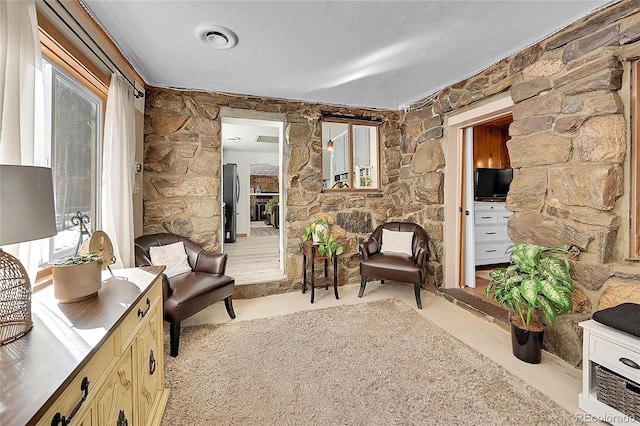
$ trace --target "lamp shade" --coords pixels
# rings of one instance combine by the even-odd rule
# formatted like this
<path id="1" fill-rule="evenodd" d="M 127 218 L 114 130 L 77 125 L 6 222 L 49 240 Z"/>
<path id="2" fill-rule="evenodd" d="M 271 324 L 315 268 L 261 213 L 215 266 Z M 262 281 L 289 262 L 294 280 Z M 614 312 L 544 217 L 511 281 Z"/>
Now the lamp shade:
<path id="1" fill-rule="evenodd" d="M 55 206 L 54 201 L 52 172 L 50 168 L 31 166 L 7 165 L 0 165 L 0 246 L 50 237 L 56 234 Z"/>

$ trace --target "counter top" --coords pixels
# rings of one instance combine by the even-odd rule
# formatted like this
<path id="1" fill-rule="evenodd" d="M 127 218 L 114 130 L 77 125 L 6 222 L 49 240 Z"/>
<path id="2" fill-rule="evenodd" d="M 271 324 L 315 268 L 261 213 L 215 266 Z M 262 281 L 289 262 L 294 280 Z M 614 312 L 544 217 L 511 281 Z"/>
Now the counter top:
<path id="1" fill-rule="evenodd" d="M 96 296 L 83 301 L 61 304 L 54 298 L 52 285 L 32 295 L 32 311 L 33 329 L 23 337 L 0 347 L 0 425 L 21 425 L 34 423 L 59 396 L 64 388 L 85 365 L 90 358 L 116 329 L 122 319 L 163 271 L 165 266 L 113 270 L 115 278 L 107 271 L 103 271 L 102 287 Z"/>

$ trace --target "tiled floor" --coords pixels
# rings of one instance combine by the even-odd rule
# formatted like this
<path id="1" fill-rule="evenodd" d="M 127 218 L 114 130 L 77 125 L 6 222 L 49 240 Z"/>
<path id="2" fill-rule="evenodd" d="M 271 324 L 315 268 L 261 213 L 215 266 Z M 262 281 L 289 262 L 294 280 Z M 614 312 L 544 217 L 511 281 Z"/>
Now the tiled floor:
<path id="1" fill-rule="evenodd" d="M 581 389 L 581 379 L 582 371 L 571 366 L 555 356 L 543 351 L 542 364 L 533 365 L 525 363 L 515 358 L 511 352 L 509 331 L 449 301 L 444 297 L 426 291 L 422 292 L 423 310 L 416 309 L 412 286 L 390 282 L 381 285 L 377 282 L 371 282 L 367 287 L 364 297 L 357 298 L 359 285 L 348 285 L 339 287 L 340 299 L 336 300 L 331 289 L 317 291 L 315 304 L 310 304 L 310 294 L 289 293 L 250 299 L 234 300 L 234 307 L 237 317 L 234 321 L 241 321 L 287 314 L 304 310 L 317 309 L 346 304 L 362 303 L 384 298 L 395 297 L 417 310 L 420 314 L 481 353 L 493 360 L 549 397 L 571 413 L 583 413 L 578 407 L 578 395 Z M 217 303 L 184 322 L 184 326 L 194 325 L 207 322 L 218 323 L 231 321 L 227 315 L 223 303 Z"/>

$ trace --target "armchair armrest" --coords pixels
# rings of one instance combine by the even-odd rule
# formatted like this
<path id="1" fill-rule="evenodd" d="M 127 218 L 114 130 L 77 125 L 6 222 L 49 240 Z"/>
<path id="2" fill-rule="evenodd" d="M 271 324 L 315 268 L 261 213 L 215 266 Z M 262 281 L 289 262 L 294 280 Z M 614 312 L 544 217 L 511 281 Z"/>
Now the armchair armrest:
<path id="1" fill-rule="evenodd" d="M 196 272 L 202 272 L 214 274 L 224 274 L 226 269 L 227 254 L 223 253 L 216 253 L 203 251 L 199 254 L 194 270 Z"/>
<path id="2" fill-rule="evenodd" d="M 363 259 L 367 259 L 370 256 L 379 252 L 380 248 L 377 241 L 371 238 L 366 241 L 360 244 L 360 251 L 362 255 Z"/>
<path id="3" fill-rule="evenodd" d="M 416 264 L 421 268 L 423 268 L 425 264 L 426 256 L 427 252 L 427 248 L 423 241 L 419 245 L 414 257 Z"/>

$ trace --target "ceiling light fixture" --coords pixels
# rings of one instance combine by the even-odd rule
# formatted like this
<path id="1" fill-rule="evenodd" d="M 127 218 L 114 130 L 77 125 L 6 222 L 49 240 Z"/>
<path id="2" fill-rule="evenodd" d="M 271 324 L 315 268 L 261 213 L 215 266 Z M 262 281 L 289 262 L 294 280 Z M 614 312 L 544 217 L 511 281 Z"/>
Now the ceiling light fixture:
<path id="1" fill-rule="evenodd" d="M 229 49 L 235 46 L 238 41 L 236 34 L 228 28 L 219 25 L 209 24 L 205 24 L 197 27 L 195 33 L 196 37 L 206 44 L 208 44 L 217 49 Z"/>

